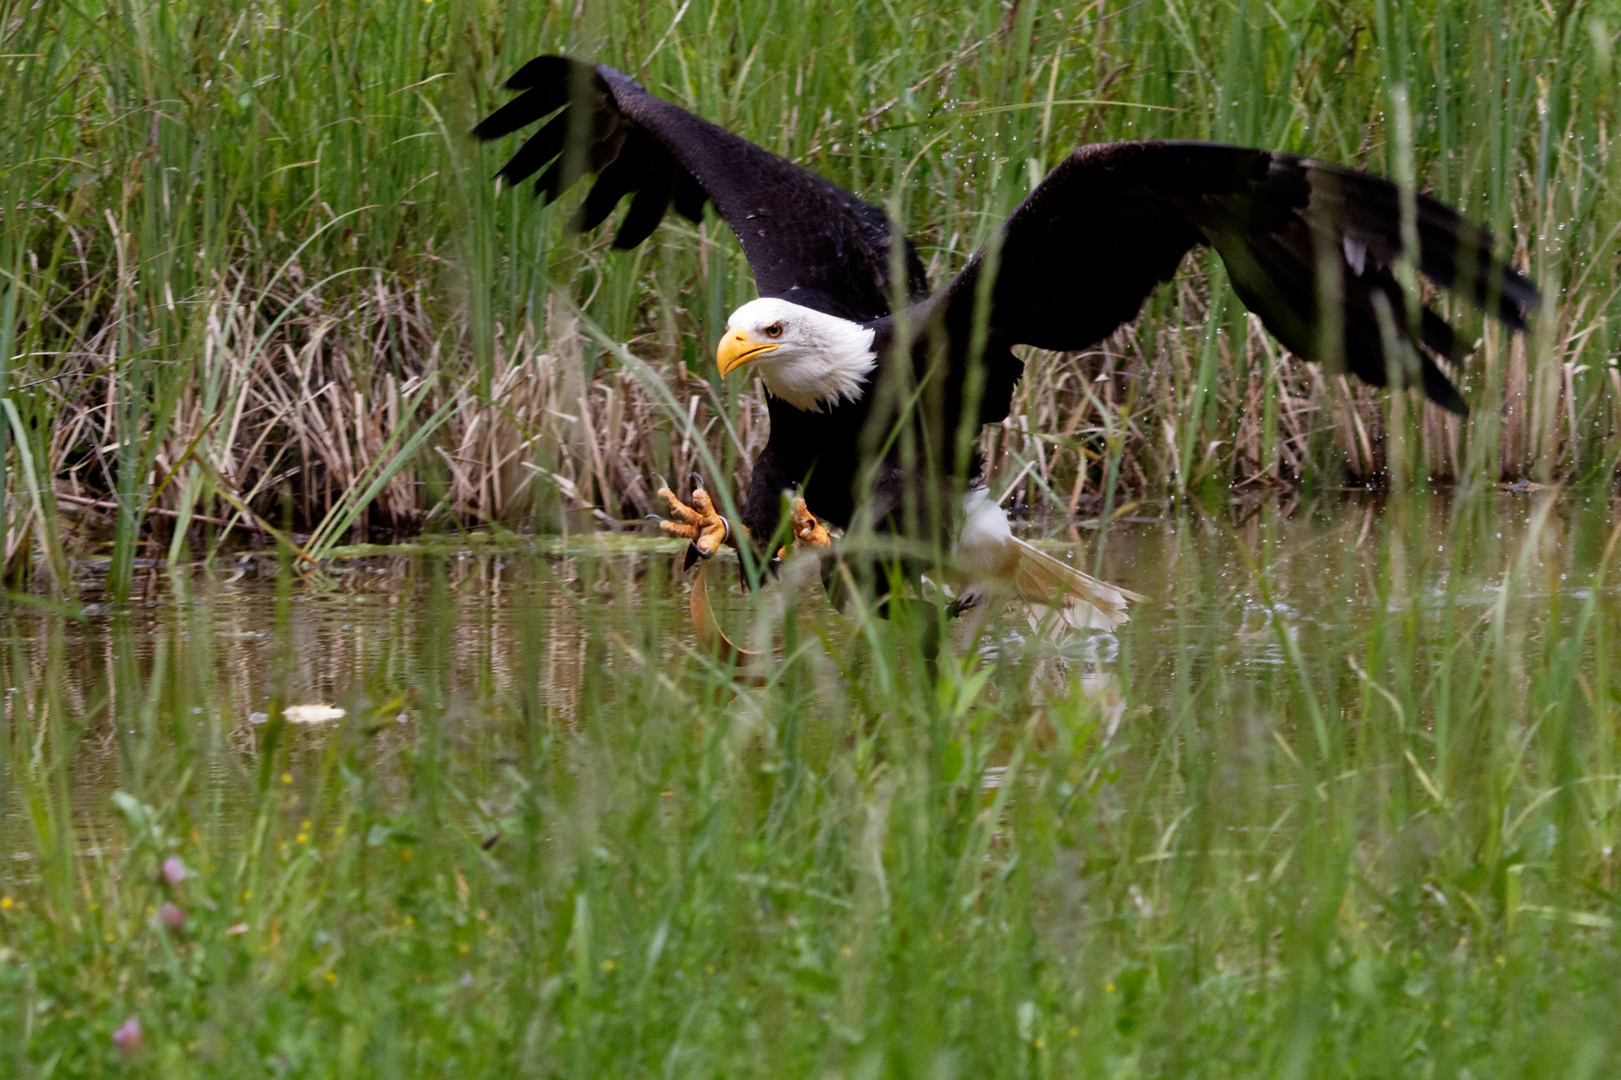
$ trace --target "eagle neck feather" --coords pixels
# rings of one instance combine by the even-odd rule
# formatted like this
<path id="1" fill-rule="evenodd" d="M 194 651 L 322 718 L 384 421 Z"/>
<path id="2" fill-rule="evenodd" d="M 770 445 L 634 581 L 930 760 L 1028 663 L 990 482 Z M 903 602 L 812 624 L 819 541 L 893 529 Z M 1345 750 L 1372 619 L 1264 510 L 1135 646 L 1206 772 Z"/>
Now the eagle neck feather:
<path id="1" fill-rule="evenodd" d="M 802 411 L 820 412 L 842 403 L 859 399 L 871 374 L 878 364 L 873 346 L 875 329 L 852 321 L 828 317 L 816 322 L 814 348 L 796 359 L 792 365 L 762 365 L 762 374 L 768 390 L 775 396 Z"/>

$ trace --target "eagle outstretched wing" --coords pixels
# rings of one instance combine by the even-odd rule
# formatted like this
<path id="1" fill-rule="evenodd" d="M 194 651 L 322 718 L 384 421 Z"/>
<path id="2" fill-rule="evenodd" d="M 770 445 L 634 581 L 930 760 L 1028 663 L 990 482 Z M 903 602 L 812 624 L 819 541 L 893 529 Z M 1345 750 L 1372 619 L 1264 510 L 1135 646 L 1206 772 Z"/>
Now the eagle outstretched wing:
<path id="1" fill-rule="evenodd" d="M 1306 360 L 1336 360 L 1361 379 L 1383 387 L 1393 365 L 1440 406 L 1463 415 L 1468 406 L 1431 357 L 1462 360 L 1469 348 L 1430 307 L 1412 327 L 1394 267 L 1401 253 L 1401 195 L 1395 184 L 1367 173 L 1282 153 L 1217 144 L 1167 141 L 1096 144 L 1077 149 L 1039 184 L 1002 225 L 998 241 L 977 253 L 935 301 L 953 340 L 967 340 L 985 265 L 994 260 L 997 269 L 985 314 L 989 339 L 1056 350 L 1078 350 L 1092 346 L 1134 317 L 1156 285 L 1171 278 L 1189 249 L 1207 243 L 1220 253 L 1237 296 L 1289 350 Z M 1416 197 L 1417 269 L 1437 285 L 1460 293 L 1517 331 L 1539 299 L 1529 282 L 1493 252 L 1493 236 L 1422 193 Z M 1386 341 L 1410 341 L 1397 358 L 1386 357 Z M 987 363 L 999 363 L 1005 352 L 986 351 Z M 1324 289 L 1323 271 L 1339 274 Z M 1337 297 L 1337 311 L 1324 306 Z"/>
<path id="2" fill-rule="evenodd" d="M 545 168 L 535 182 L 536 193 L 550 203 L 589 172 L 598 176 L 572 224 L 582 230 L 601 224 L 627 194 L 634 197 L 613 241 L 616 248 L 630 249 L 648 238 L 670 207 L 694 222 L 701 221 L 704 202 L 710 200 L 741 242 L 761 295 L 779 297 L 849 319 L 867 321 L 888 314 L 894 300 L 917 301 L 928 293 L 923 266 L 908 242 L 902 262 L 907 279 L 899 290 L 891 279 L 890 226 L 886 213 L 809 171 L 649 93 L 629 77 L 612 68 L 548 54 L 532 60 L 507 81 L 505 89 L 523 92 L 480 123 L 472 133 L 488 141 L 552 117 L 520 147 L 497 174 L 513 186 Z"/>

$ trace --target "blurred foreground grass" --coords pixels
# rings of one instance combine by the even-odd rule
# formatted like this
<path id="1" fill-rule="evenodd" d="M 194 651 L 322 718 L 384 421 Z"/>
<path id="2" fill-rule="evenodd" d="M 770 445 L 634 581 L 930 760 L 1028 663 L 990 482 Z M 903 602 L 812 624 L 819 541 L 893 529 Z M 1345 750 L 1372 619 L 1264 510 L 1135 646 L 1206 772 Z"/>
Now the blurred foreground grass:
<path id="1" fill-rule="evenodd" d="M 1463 378 L 1477 413 L 1468 425 L 1289 362 L 1241 311 L 1217 269 L 1197 259 L 1118 337 L 1086 355 L 1039 357 L 1008 422 L 986 434 L 986 453 L 1029 501 L 1069 511 L 1122 485 L 1140 494 L 1210 485 L 1382 483 L 1391 476 L 1464 481 L 1613 477 L 1621 455 L 1620 156 L 1614 150 L 1618 0 L 1484 4 L 1471 0 L 1078 0 L 1068 3 L 777 2 L 509 3 L 486 0 L 92 0 L 80 4 L 0 0 L 0 134 L 9 150 L 0 178 L 1 564 L 65 589 L 74 557 L 113 556 L 112 593 L 128 592 L 137 554 L 179 562 L 210 554 L 247 515 L 309 533 L 316 554 L 348 539 L 491 521 L 543 531 L 652 509 L 652 472 L 681 477 L 695 464 L 735 482 L 765 432 L 758 390 L 715 379 L 711 351 L 726 312 L 752 295 L 748 271 L 723 223 L 669 223 L 637 253 L 608 254 L 609 232 L 573 239 L 526 195 L 498 194 L 490 181 L 504 147 L 475 147 L 465 134 L 511 71 L 537 51 L 564 49 L 620 66 L 660 93 L 889 207 L 916 237 L 936 282 L 951 273 L 1040 176 L 1080 142 L 1133 137 L 1204 137 L 1287 149 L 1404 175 L 1490 226 L 1548 297 L 1531 338 L 1513 343 L 1465 316 L 1484 343 Z"/>
<path id="2" fill-rule="evenodd" d="M 1448 503 L 1437 498 L 1181 509 L 1110 534 L 1105 573 L 1150 595 L 1118 638 L 1061 642 L 1006 621 L 925 673 L 908 628 L 830 614 L 817 589 L 731 598 L 724 617 L 776 625 L 784 654 L 765 686 L 742 686 L 695 654 L 667 553 L 538 559 L 515 553 L 362 561 L 306 581 L 174 577 L 156 600 L 89 611 L 82 623 L 37 606 L 12 610 L 0 648 L 0 1070 L 10 1077 L 1093 1076 L 1577 1077 L 1607 1075 L 1615 1058 L 1621 877 L 1614 506 L 1606 499 L 1488 496 Z M 282 705 L 327 700 L 350 710 L 330 726 L 284 724 Z"/>

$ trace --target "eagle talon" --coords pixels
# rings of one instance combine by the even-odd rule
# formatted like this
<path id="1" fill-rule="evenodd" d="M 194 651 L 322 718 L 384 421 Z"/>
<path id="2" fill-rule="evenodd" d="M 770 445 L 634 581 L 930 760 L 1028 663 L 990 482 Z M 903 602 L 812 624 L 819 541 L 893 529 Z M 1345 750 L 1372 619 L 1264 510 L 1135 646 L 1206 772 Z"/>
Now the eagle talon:
<path id="1" fill-rule="evenodd" d="M 692 492 L 690 505 L 682 501 L 666 486 L 661 486 L 657 493 L 668 505 L 674 520 L 658 519 L 660 529 L 667 534 L 690 541 L 684 565 L 689 568 L 699 558 L 711 558 L 722 545 L 732 541 L 732 530 L 728 520 L 716 512 L 712 499 L 700 484 Z"/>
<path id="2" fill-rule="evenodd" d="M 803 497 L 795 497 L 791 505 L 791 529 L 796 540 L 809 546 L 825 548 L 831 546 L 831 538 L 818 519 L 809 510 Z"/>

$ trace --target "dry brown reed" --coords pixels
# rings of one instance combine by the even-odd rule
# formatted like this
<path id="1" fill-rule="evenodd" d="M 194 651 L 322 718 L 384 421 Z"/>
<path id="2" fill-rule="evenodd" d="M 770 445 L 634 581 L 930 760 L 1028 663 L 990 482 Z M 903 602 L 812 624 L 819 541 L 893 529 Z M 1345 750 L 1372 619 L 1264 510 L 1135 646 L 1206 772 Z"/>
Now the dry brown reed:
<path id="1" fill-rule="evenodd" d="M 709 459 L 735 463 L 725 481 L 740 491 L 769 427 L 757 386 L 730 409 L 714 383 L 652 345 L 642 357 L 680 408 L 677 414 L 585 334 L 568 308 L 548 303 L 543 324 L 495 328 L 488 398 L 481 401 L 474 372 L 461 356 L 460 313 L 399 279 L 376 272 L 365 288 L 298 294 L 296 284 L 250 301 L 245 283 L 226 276 L 196 303 L 203 328 L 199 377 L 182 390 L 152 452 L 150 531 L 159 542 L 189 528 L 194 541 L 230 522 L 251 534 L 260 519 L 275 523 L 284 496 L 295 531 L 317 534 L 349 509 L 344 497 L 391 470 L 372 502 L 357 508 L 344 538 L 359 539 L 486 522 L 517 528 L 616 524 L 658 509 L 655 477 L 684 477 Z M 1214 371 L 1200 379 L 1211 293 L 1203 267 L 1191 265 L 1174 287 L 1170 310 L 1141 318 L 1096 349 L 1071 355 L 1027 351 L 1028 371 L 1007 421 L 986 431 L 981 444 L 1001 494 L 1071 514 L 1103 497 L 1113 453 L 1120 497 L 1151 492 L 1178 478 L 1239 488 L 1297 483 L 1325 465 L 1354 485 L 1380 485 L 1387 476 L 1389 396 L 1283 354 L 1251 314 L 1215 328 Z M 54 478 L 57 507 L 92 544 L 110 519 L 117 385 L 110 324 L 87 336 L 43 389 L 57 396 L 45 475 Z M 1498 470 L 1502 480 L 1566 474 L 1585 415 L 1572 381 L 1591 327 L 1578 305 L 1557 312 L 1558 379 L 1530 380 L 1524 341 L 1489 332 L 1468 374 L 1477 379 L 1501 369 L 1505 400 Z M 1442 483 L 1460 476 L 1464 425 L 1426 403 L 1418 425 L 1424 474 Z M 32 536 L 33 503 L 14 488 L 8 559 Z M 442 416 L 424 452 L 400 463 L 399 436 Z M 1197 439 L 1178 441 L 1175 417 L 1207 415 Z M 295 306 L 267 328 L 264 312 Z"/>

